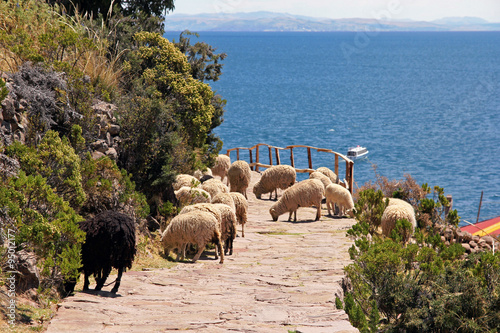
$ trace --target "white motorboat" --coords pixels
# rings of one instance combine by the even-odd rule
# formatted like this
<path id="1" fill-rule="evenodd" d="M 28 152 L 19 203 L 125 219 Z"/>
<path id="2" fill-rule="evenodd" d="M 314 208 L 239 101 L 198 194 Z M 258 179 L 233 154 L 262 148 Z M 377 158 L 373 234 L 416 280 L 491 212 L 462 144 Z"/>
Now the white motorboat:
<path id="1" fill-rule="evenodd" d="M 350 147 L 348 148 L 347 157 L 352 160 L 354 161 L 355 160 L 366 157 L 369 152 L 365 147 L 362 147 L 358 145 L 359 146 L 354 147 Z"/>

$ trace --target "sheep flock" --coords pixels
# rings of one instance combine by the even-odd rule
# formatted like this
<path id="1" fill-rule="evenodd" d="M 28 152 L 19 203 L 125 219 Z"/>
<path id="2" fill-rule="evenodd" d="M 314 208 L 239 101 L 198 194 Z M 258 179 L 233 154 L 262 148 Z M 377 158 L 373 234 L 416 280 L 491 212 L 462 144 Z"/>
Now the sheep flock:
<path id="1" fill-rule="evenodd" d="M 254 186 L 250 187 L 252 171 L 248 163 L 240 160 L 231 163 L 228 156 L 220 155 L 214 169 L 198 170 L 191 175 L 183 174 L 178 175 L 173 185 L 174 191 L 178 204 L 178 213 L 160 229 L 160 241 L 164 251 L 163 258 L 167 259 L 176 254 L 175 261 L 186 260 L 188 251 L 194 254 L 190 261 L 195 262 L 211 252 L 214 259 L 223 265 L 225 257 L 233 255 L 234 251 L 233 243 L 238 243 L 238 237 L 245 238 L 245 225 L 248 221 L 249 209 L 249 198 L 258 205 L 268 201 L 272 202 L 269 212 L 269 222 L 277 221 L 282 214 L 289 213 L 287 221 L 297 222 L 297 212 L 300 208 L 311 207 L 315 209 L 315 214 L 309 216 L 301 213 L 299 221 L 320 221 L 322 214 L 322 201 L 326 203 L 329 216 L 343 217 L 347 215 L 354 216 L 354 203 L 350 191 L 343 186 L 337 175 L 327 168 L 322 167 L 311 172 L 308 179 L 297 181 L 295 168 L 285 165 L 274 165 L 266 169 Z M 131 267 L 136 251 L 135 220 L 123 213 L 106 212 L 81 224 L 81 228 L 87 232 L 87 241 L 83 248 L 83 270 L 85 274 L 84 290 L 89 289 L 89 275 L 95 275 L 97 284 L 96 290 L 100 290 L 113 267 L 118 269 L 119 274 L 112 292 L 117 293 L 123 271 Z M 408 203 L 391 199 L 382 218 L 381 233 L 387 237 L 394 228 L 395 222 L 399 219 L 406 219 L 412 224 L 412 231 L 403 237 L 408 240 L 416 226 L 414 209 Z M 269 199 L 261 197 L 266 193 L 270 194 Z"/>

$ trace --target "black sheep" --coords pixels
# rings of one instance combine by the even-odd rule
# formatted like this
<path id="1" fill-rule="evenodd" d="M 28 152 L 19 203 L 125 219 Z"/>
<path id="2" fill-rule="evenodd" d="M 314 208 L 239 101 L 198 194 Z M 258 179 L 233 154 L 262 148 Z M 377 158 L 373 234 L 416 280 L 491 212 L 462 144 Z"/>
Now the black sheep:
<path id="1" fill-rule="evenodd" d="M 200 182 L 203 183 L 208 180 L 214 178 L 213 176 L 209 175 L 205 175 L 200 178 Z"/>
<path id="2" fill-rule="evenodd" d="M 86 232 L 86 240 L 82 247 L 82 261 L 85 278 L 83 289 L 84 291 L 89 289 L 89 276 L 94 274 L 96 282 L 95 291 L 101 290 L 112 268 L 116 268 L 118 271 L 116 282 L 111 292 L 116 293 L 119 287 L 122 274 L 124 269 L 131 268 L 134 257 L 136 253 L 135 232 L 135 224 L 133 219 L 125 214 L 114 211 L 104 211 L 93 218 L 85 221 L 80 224 L 80 228 Z"/>

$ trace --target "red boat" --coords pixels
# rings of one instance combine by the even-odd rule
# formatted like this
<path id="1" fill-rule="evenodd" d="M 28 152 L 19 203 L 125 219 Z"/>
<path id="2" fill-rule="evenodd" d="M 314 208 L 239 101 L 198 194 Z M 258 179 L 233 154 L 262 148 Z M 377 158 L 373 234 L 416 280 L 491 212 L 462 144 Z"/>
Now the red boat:
<path id="1" fill-rule="evenodd" d="M 496 236 L 500 235 L 500 216 L 487 220 L 471 225 L 468 225 L 460 228 L 462 231 L 466 231 L 474 235 L 483 236 L 488 235 L 492 236 Z"/>

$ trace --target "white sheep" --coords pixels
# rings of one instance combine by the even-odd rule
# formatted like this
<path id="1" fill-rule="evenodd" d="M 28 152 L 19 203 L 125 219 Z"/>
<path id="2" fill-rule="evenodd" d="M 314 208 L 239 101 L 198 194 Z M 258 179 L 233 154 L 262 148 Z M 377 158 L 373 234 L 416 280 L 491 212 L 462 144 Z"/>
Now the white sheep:
<path id="1" fill-rule="evenodd" d="M 242 225 L 242 237 L 245 237 L 244 230 L 245 225 L 247 221 L 248 203 L 247 199 L 240 193 L 236 192 L 230 192 L 229 194 L 232 196 L 236 210 L 236 215 L 238 223 Z"/>
<path id="2" fill-rule="evenodd" d="M 207 204 L 197 204 L 184 207 L 179 214 L 183 214 L 194 211 L 204 211 L 210 213 L 218 219 L 220 225 L 221 235 L 221 239 L 224 244 L 225 255 L 229 250 L 229 254 L 232 255 L 233 241 L 236 236 L 236 227 L 237 219 L 233 208 L 228 205 L 220 203 L 211 203 Z"/>
<path id="3" fill-rule="evenodd" d="M 329 215 L 332 216 L 332 211 L 335 212 L 334 206 L 336 203 L 339 208 L 339 212 L 340 216 L 344 216 L 346 213 L 353 217 L 354 204 L 351 193 L 347 189 L 342 186 L 338 184 L 329 184 L 325 190 L 326 203 Z"/>
<path id="4" fill-rule="evenodd" d="M 317 171 L 313 171 L 309 176 L 310 179 L 317 179 L 319 180 L 323 183 L 325 190 L 328 185 L 332 184 L 332 182 L 329 177 L 322 173 Z"/>
<path id="5" fill-rule="evenodd" d="M 297 221 L 297 209 L 300 207 L 305 207 L 316 206 L 317 210 L 315 221 L 319 220 L 321 215 L 321 202 L 324 192 L 324 187 L 322 181 L 315 179 L 306 179 L 295 184 L 291 187 L 284 191 L 283 195 L 280 198 L 270 209 L 270 213 L 272 217 L 273 221 L 277 221 L 279 216 L 286 212 L 290 213 L 288 220 L 289 222 L 291 219 L 292 213 L 294 213 L 294 221 Z"/>
<path id="6" fill-rule="evenodd" d="M 395 205 L 406 205 L 408 208 L 413 209 L 413 206 L 411 204 L 404 200 L 396 198 L 388 198 L 389 202 L 388 201 L 388 206 Z"/>
<path id="7" fill-rule="evenodd" d="M 214 176 L 219 176 L 220 178 L 223 183 L 224 179 L 227 175 L 228 170 L 231 164 L 231 161 L 229 156 L 221 154 L 219 154 L 216 159 L 215 164 L 211 169 L 213 177 Z"/>
<path id="8" fill-rule="evenodd" d="M 231 164 L 227 174 L 230 186 L 230 192 L 238 192 L 243 194 L 247 198 L 246 191 L 249 185 L 251 177 L 251 170 L 248 163 L 242 160 L 238 160 Z"/>
<path id="9" fill-rule="evenodd" d="M 176 176 L 176 180 L 173 185 L 174 190 L 176 191 L 180 189 L 180 188 L 184 186 L 189 187 L 197 187 L 200 183 L 198 179 L 197 179 L 193 176 L 186 174 L 180 174 Z"/>
<path id="10" fill-rule="evenodd" d="M 212 198 L 216 196 L 219 193 L 227 193 L 229 192 L 229 188 L 219 180 L 214 178 L 212 178 L 203 182 L 200 187 L 201 188 L 206 191 L 210 194 Z"/>
<path id="11" fill-rule="evenodd" d="M 294 184 L 296 180 L 296 172 L 294 168 L 288 165 L 276 165 L 272 166 L 263 172 L 260 180 L 255 184 L 253 188 L 253 192 L 257 198 L 257 199 L 261 199 L 261 195 L 266 193 L 270 193 L 269 201 L 272 199 L 273 191 L 275 192 L 275 200 L 278 200 L 277 189 L 285 190 Z"/>
<path id="12" fill-rule="evenodd" d="M 214 197 L 212 198 L 211 203 L 218 203 L 225 204 L 231 207 L 236 214 L 236 212 L 235 204 L 233 198 L 230 194 L 231 193 L 219 193 Z"/>
<path id="13" fill-rule="evenodd" d="M 415 214 L 413 207 L 409 203 L 405 202 L 401 203 L 394 200 L 389 200 L 389 205 L 385 209 L 381 219 L 381 223 L 382 235 L 389 236 L 391 232 L 394 228 L 397 220 L 405 219 L 411 223 L 412 229 L 408 234 L 402 235 L 406 242 L 413 234 L 417 226 Z"/>
<path id="14" fill-rule="evenodd" d="M 320 167 L 316 169 L 317 172 L 321 172 L 322 173 L 330 179 L 332 183 L 337 183 L 339 182 L 339 178 L 338 177 L 333 171 L 326 167 Z"/>
<path id="15" fill-rule="evenodd" d="M 193 174 L 193 176 L 199 180 L 204 176 L 209 175 L 207 176 L 212 176 L 212 172 L 210 168 L 208 168 L 204 171 L 200 170 L 201 169 L 196 170 Z"/>
<path id="16" fill-rule="evenodd" d="M 182 206 L 189 205 L 199 203 L 207 203 L 211 202 L 211 195 L 206 191 L 202 189 L 198 188 L 194 188 L 183 186 L 179 190 L 173 191 L 181 207 Z"/>
<path id="17" fill-rule="evenodd" d="M 209 242 L 214 242 L 218 247 L 220 255 L 220 263 L 224 263 L 224 257 L 221 238 L 220 223 L 213 214 L 202 211 L 195 211 L 175 216 L 163 232 L 161 240 L 163 246 L 166 254 L 168 255 L 172 249 L 178 249 L 177 261 L 181 251 L 183 260 L 185 255 L 183 251 L 185 244 L 197 244 L 198 251 L 192 260 L 194 263 L 199 259 L 206 246 Z"/>

